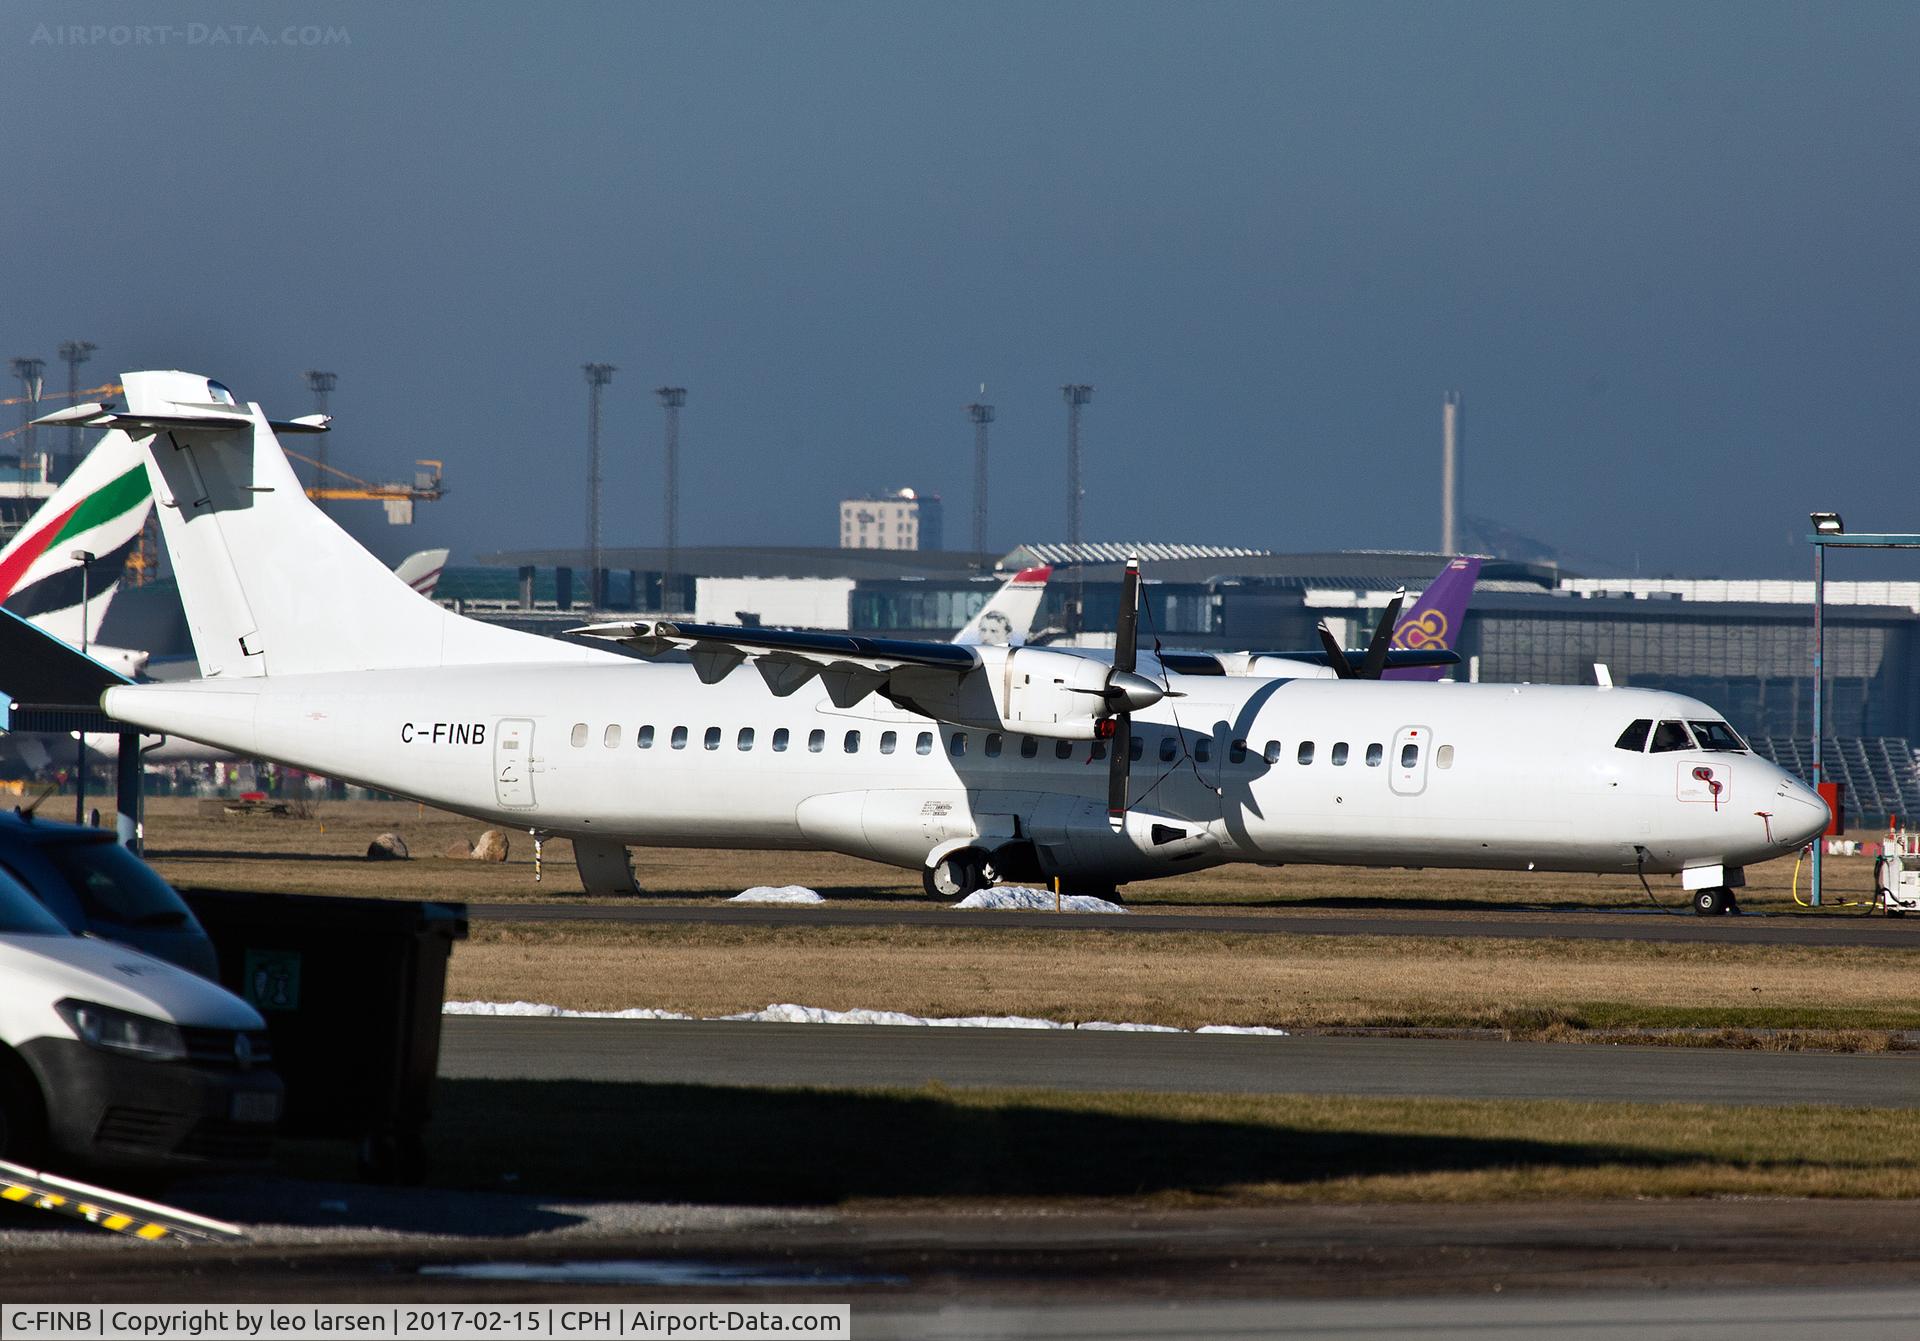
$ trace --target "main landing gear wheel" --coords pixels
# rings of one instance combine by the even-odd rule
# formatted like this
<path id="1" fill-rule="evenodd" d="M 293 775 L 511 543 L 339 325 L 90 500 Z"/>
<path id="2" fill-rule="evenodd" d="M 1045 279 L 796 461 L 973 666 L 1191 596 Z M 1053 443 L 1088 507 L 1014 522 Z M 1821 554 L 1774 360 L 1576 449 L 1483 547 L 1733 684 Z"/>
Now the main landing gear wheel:
<path id="1" fill-rule="evenodd" d="M 923 887 L 930 896 L 943 899 L 961 898 L 991 885 L 997 877 L 992 866 L 977 853 L 960 852 L 948 855 L 923 872 Z"/>
<path id="2" fill-rule="evenodd" d="M 1692 895 L 1692 908 L 1697 915 L 1719 915 L 1738 911 L 1737 902 L 1732 890 L 1722 887 L 1697 889 Z"/>

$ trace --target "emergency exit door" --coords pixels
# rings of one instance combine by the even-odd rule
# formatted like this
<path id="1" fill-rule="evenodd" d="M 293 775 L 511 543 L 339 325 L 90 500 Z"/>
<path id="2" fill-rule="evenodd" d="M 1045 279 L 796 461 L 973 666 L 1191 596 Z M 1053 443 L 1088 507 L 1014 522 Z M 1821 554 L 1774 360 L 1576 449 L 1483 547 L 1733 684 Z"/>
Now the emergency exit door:
<path id="1" fill-rule="evenodd" d="M 1405 796 L 1415 796 L 1424 792 L 1432 748 L 1431 731 L 1423 726 L 1407 726 L 1399 729 L 1394 735 L 1389 759 L 1390 783 L 1394 793 Z"/>

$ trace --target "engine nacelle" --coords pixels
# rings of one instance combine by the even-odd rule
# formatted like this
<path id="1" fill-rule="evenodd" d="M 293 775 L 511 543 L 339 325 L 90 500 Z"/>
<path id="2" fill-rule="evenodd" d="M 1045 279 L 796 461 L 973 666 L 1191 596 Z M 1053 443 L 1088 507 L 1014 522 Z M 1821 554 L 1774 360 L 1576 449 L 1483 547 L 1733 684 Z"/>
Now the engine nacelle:
<path id="1" fill-rule="evenodd" d="M 1101 724 L 1111 713 L 1106 695 L 1113 672 L 1108 663 L 1072 653 L 1032 647 L 1009 648 L 981 647 L 982 666 L 956 680 L 949 674 L 904 667 L 892 672 L 889 694 L 897 701 L 946 723 L 1060 739 L 1085 740 L 1101 738 Z"/>

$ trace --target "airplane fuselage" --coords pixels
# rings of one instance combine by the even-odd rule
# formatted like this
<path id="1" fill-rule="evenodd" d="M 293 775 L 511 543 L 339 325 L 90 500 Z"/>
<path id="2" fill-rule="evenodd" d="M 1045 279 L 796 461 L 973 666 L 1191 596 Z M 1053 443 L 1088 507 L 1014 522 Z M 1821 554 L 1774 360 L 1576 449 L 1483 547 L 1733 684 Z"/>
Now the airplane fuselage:
<path id="1" fill-rule="evenodd" d="M 945 725 L 872 696 L 846 710 L 813 686 L 778 698 L 752 674 L 703 685 L 689 665 L 610 659 L 579 664 L 454 666 L 432 671 L 361 671 L 113 688 L 104 705 L 115 718 L 406 795 L 504 826 L 639 845 L 832 850 L 915 869 L 934 851 L 970 840 L 1030 842 L 1044 870 L 1120 882 L 1238 862 L 1631 872 L 1741 866 L 1792 851 L 1825 824 L 1826 810 L 1804 785 L 1750 752 L 1691 750 L 1647 754 L 1615 745 L 1632 720 L 1718 720 L 1708 706 L 1678 695 L 1634 689 L 1175 677 L 1176 696 L 1135 714 L 1131 805 L 1123 833 L 1107 820 L 1105 745 Z"/>

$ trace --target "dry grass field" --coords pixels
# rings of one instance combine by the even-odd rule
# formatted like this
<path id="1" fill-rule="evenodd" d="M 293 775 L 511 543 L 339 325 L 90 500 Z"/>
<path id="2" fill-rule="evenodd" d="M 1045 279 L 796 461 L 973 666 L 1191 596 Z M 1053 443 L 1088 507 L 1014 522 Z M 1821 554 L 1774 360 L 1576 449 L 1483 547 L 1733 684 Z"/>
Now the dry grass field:
<path id="1" fill-rule="evenodd" d="M 1297 1028 L 1499 1028 L 1526 1037 L 1613 1038 L 1612 1030 L 1682 1029 L 1735 1031 L 1693 1042 L 1883 1048 L 1920 1025 L 1920 933 L 1914 950 L 1585 941 L 932 929 L 481 922 L 454 956 L 448 989 L 451 999 L 536 1000 L 576 1009 L 658 1008 L 715 1016 L 787 1002 L 830 1008 L 884 1008 L 925 1015 L 1021 1014 L 1068 1020 L 1124 1020 L 1186 1027 L 1215 1022 Z M 162 799 L 148 812 L 149 854 L 178 886 L 481 901 L 579 900 L 582 896 L 566 842 L 548 843 L 543 881 L 534 884 L 530 840 L 517 833 L 507 863 L 447 859 L 439 853 L 480 833 L 479 823 L 405 803 L 339 803 L 298 818 L 226 814 L 217 803 Z M 1139 915 L 1229 907 L 1237 912 L 1360 909 L 1501 916 L 1539 907 L 1569 919 L 1646 906 L 1638 882 L 1594 877 L 1310 868 L 1233 868 L 1129 889 Z M 929 903 L 911 874 L 828 854 L 636 849 L 634 863 L 649 897 L 693 901 L 720 899 L 755 883 L 805 883 L 840 903 Z M 1747 906 L 1783 909 L 1790 863 L 1757 871 Z M 415 856 L 407 862 L 366 862 L 367 842 L 385 830 L 402 834 Z M 1832 860 L 1830 893 L 1865 892 L 1867 860 Z M 1761 1041 L 1751 1031 L 1789 1031 Z M 1670 880 L 1661 897 L 1680 901 Z"/>
<path id="2" fill-rule="evenodd" d="M 712 1017 L 787 1002 L 834 1009 L 885 1008 L 926 1016 L 1022 1015 L 1061 1020 L 1133 1021 L 1189 1028 L 1211 1023 L 1297 1028 L 1497 1028 L 1531 1036 L 1617 1028 L 1701 1028 L 1901 1031 L 1920 1028 L 1920 950 L 1678 945 L 1634 942 L 1045 931 L 487 923 L 453 957 L 448 996 L 465 1000 L 539 1000 L 576 1009 L 659 1008 Z"/>

